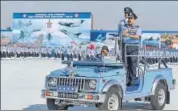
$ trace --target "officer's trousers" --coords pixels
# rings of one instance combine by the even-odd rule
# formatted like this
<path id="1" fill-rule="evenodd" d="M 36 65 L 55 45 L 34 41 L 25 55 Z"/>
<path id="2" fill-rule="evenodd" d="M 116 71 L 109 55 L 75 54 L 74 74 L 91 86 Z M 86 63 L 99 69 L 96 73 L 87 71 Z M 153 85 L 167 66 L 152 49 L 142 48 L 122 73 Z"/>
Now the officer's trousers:
<path id="1" fill-rule="evenodd" d="M 123 44 L 122 47 L 122 52 L 123 50 L 122 54 L 122 58 L 123 62 L 127 64 L 127 74 L 126 78 L 127 76 L 126 80 L 127 78 L 127 83 L 130 81 L 135 80 L 136 76 L 136 70 L 138 63 L 138 57 L 137 56 L 127 57 L 125 61 L 125 56 L 126 54 L 129 55 L 138 55 L 138 46 L 129 46 L 129 44 L 126 48 L 126 53 L 125 51 L 125 44 Z"/>

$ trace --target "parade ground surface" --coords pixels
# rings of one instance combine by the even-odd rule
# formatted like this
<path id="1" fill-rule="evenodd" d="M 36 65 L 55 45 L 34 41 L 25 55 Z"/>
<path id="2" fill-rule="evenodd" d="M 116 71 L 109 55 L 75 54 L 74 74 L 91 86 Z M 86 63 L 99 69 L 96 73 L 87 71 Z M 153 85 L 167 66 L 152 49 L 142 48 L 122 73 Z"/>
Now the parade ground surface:
<path id="1" fill-rule="evenodd" d="M 23 60 L 1 60 L 1 110 L 48 110 L 47 107 L 45 103 L 46 101 L 40 97 L 41 93 L 41 90 L 44 86 L 45 80 L 45 76 L 50 73 L 50 71 L 60 68 L 65 67 L 61 64 L 61 60 L 52 60 L 46 59 L 42 60 L 32 59 L 25 59 Z M 125 103 L 124 102 L 123 109 L 127 110 L 128 109 L 134 109 L 136 110 L 143 109 L 147 110 L 151 108 L 151 107 L 149 103 L 145 103 L 135 102 L 129 101 L 131 102 Z M 177 85 L 175 90 L 171 91 L 171 100 L 169 105 L 166 105 L 165 110 L 178 110 L 177 102 L 178 94 L 178 90 Z M 71 110 L 94 110 L 97 108 L 93 107 L 86 107 L 76 106 L 68 109 Z M 178 80 L 178 65 L 173 64 L 175 65 L 168 65 L 173 68 L 173 72 L 174 78 Z"/>

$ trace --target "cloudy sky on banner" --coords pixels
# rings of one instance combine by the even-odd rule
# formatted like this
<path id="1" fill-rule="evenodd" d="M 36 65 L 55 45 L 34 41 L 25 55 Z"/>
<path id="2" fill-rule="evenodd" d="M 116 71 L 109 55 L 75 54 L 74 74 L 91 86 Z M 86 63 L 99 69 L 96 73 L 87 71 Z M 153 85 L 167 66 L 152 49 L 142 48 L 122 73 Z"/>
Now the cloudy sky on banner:
<path id="1" fill-rule="evenodd" d="M 35 1 L 1 1 L 1 28 L 5 28 L 12 25 L 12 18 L 13 12 L 92 12 L 94 16 L 94 28 L 97 29 L 116 29 L 117 27 L 118 21 L 122 19 L 123 17 L 123 8 L 128 6 L 132 8 L 138 16 L 137 24 L 139 24 L 143 29 L 148 30 L 178 30 L 178 16 L 177 12 L 178 8 L 178 1 Z"/>

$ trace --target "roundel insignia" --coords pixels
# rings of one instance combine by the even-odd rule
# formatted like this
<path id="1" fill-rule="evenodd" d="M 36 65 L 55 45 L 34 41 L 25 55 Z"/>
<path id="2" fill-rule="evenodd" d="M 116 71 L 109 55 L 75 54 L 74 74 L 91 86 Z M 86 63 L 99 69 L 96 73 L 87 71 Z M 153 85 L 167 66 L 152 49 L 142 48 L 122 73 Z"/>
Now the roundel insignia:
<path id="1" fill-rule="evenodd" d="M 77 14 L 75 14 L 76 19 L 79 15 Z"/>
<path id="2" fill-rule="evenodd" d="M 23 14 L 23 18 L 26 18 L 27 15 L 25 14 Z"/>

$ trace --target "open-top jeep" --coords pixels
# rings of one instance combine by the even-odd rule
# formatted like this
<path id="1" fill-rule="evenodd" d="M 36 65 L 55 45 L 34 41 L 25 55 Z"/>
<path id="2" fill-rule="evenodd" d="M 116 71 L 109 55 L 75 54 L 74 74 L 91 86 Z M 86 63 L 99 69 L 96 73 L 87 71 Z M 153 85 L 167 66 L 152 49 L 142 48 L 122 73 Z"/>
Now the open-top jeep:
<path id="1" fill-rule="evenodd" d="M 137 79 L 133 86 L 128 86 L 126 84 L 127 64 L 117 57 L 118 55 L 107 58 L 100 60 L 99 59 L 93 60 L 68 61 L 64 61 L 61 63 L 66 64 L 66 68 L 61 69 L 53 71 L 46 77 L 45 85 L 45 89 L 42 90 L 42 97 L 46 98 L 48 110 L 67 110 L 69 106 L 80 105 L 93 105 L 102 110 L 117 110 L 122 108 L 122 102 L 124 101 L 133 100 L 150 101 L 153 109 L 159 110 L 163 109 L 165 105 L 170 103 L 170 90 L 175 88 L 176 81 L 173 78 L 172 69 L 168 67 L 164 61 L 164 58 L 168 57 L 167 50 L 162 49 L 158 48 L 152 49 L 148 49 L 144 47 L 139 47 L 139 55 L 128 55 L 130 56 L 138 56 Z M 156 57 L 157 62 L 153 64 L 149 64 L 148 59 Z M 118 40 L 116 39 L 115 49 L 123 49 L 118 47 Z M 122 53 L 122 50 L 118 51 Z M 127 55 L 124 57 L 129 57 Z"/>

